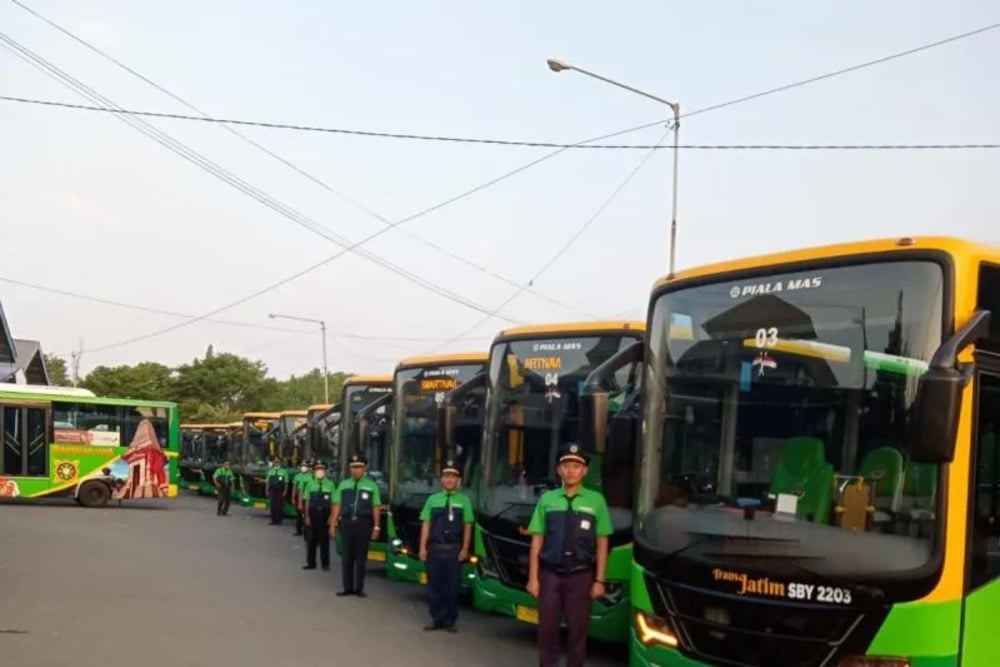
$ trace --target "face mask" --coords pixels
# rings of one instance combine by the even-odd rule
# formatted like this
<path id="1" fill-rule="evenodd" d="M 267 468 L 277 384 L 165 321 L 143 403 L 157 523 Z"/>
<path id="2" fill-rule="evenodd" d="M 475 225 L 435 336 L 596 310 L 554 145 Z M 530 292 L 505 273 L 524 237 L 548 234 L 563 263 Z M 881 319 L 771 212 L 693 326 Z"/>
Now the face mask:
<path id="1" fill-rule="evenodd" d="M 326 473 L 323 470 L 319 470 L 315 472 L 315 474 L 316 478 L 320 479 L 324 478 Z"/>
<path id="2" fill-rule="evenodd" d="M 308 467 L 306 466 L 300 466 L 300 471 L 303 472 L 303 473 L 308 471 Z"/>

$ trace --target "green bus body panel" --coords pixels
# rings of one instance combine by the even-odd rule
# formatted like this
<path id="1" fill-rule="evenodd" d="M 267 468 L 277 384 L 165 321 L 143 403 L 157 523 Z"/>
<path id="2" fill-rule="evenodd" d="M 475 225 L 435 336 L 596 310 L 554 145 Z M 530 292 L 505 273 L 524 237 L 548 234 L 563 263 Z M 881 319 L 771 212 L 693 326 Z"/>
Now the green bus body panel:
<path id="1" fill-rule="evenodd" d="M 1000 666 L 1000 639 L 998 631 L 1000 627 L 1000 578 L 993 581 L 977 589 L 968 595 L 966 602 L 962 656 L 963 664 L 971 666 L 981 665 Z"/>
<path id="2" fill-rule="evenodd" d="M 909 658 L 911 667 L 955 667 L 958 663 L 957 655 L 961 606 L 961 601 L 940 603 L 923 603 L 917 602 L 894 605 L 866 654 L 872 656 L 893 656 Z M 996 614 L 1000 607 L 1000 584 L 983 588 L 982 608 L 976 612 L 981 620 L 978 639 L 970 637 L 970 619 L 974 594 L 969 599 L 966 622 L 966 652 L 963 656 L 963 665 L 1000 665 L 1000 642 L 996 641 Z M 662 667 L 713 667 L 709 664 L 686 657 L 677 650 L 659 646 L 646 647 L 639 641 L 630 617 L 630 667 L 645 667 L 653 664 Z M 641 566 L 633 562 L 631 591 L 633 609 L 653 614 L 653 609 Z M 977 648 L 969 649 L 971 639 Z"/>
<path id="3" fill-rule="evenodd" d="M 939 603 L 928 603 L 914 602 L 894 605 L 868 650 L 868 655 L 909 656 L 923 660 L 929 659 L 946 660 L 942 663 L 928 663 L 955 665 L 959 644 L 961 601 Z M 914 661 L 914 665 L 925 664 Z"/>
<path id="4" fill-rule="evenodd" d="M 618 603 L 610 607 L 602 605 L 596 601 L 592 603 L 589 630 L 589 637 L 608 642 L 623 643 L 628 641 L 631 614 L 629 570 L 632 562 L 632 545 L 628 544 L 610 550 L 605 580 L 621 582 L 624 587 Z M 537 609 L 537 601 L 527 592 L 510 588 L 497 579 L 474 576 L 473 581 L 473 603 L 477 610 L 516 618 L 518 606 Z M 474 551 L 478 558 L 485 559 L 486 551 L 480 527 L 477 523 L 474 530 Z"/>

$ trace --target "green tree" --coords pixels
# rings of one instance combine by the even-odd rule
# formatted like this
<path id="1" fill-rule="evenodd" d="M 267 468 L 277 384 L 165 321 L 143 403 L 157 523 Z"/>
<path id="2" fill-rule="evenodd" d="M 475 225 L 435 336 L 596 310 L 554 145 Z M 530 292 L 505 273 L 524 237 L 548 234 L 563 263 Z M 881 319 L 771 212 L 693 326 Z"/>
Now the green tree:
<path id="1" fill-rule="evenodd" d="M 49 378 L 50 384 L 60 386 L 70 386 L 71 384 L 65 359 L 55 355 L 44 354 L 44 361 Z"/>
<path id="2" fill-rule="evenodd" d="M 300 376 L 293 375 L 280 383 L 279 391 L 274 400 L 268 407 L 275 410 L 304 409 L 311 405 L 324 403 L 324 383 L 321 369 L 315 368 L 307 374 Z M 330 403 L 338 403 L 343 383 L 350 374 L 341 372 L 329 373 L 329 393 Z"/>
<path id="3" fill-rule="evenodd" d="M 263 409 L 273 402 L 280 390 L 278 381 L 267 377 L 267 368 L 262 362 L 250 360 L 230 353 L 213 352 L 202 359 L 197 359 L 177 369 L 174 387 L 174 395 L 186 420 L 193 420 L 195 416 L 211 412 L 218 417 L 238 415 L 250 411 Z"/>
<path id="4" fill-rule="evenodd" d="M 146 400 L 171 400 L 175 395 L 175 384 L 171 369 L 163 364 L 146 361 L 133 366 L 125 365 L 113 367 L 99 366 L 93 369 L 80 384 L 101 396 Z"/>

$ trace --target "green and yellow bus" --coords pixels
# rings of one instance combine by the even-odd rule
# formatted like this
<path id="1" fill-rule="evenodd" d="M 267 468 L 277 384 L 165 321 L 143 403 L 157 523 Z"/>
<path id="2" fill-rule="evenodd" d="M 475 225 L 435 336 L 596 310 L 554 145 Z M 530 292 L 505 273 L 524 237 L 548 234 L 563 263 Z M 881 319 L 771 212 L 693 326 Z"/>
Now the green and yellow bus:
<path id="1" fill-rule="evenodd" d="M 386 426 L 387 405 L 391 399 L 393 375 L 356 375 L 348 378 L 344 383 L 341 395 L 341 416 L 339 426 L 339 468 L 336 482 L 349 477 L 349 460 L 353 454 L 364 454 L 369 461 L 368 474 L 379 486 L 383 496 L 380 538 L 372 541 L 368 554 L 368 560 L 384 563 L 387 557 L 387 543 L 386 539 L 388 515 L 388 489 L 386 476 L 387 468 L 385 464 L 388 452 Z M 337 552 L 341 553 L 341 542 L 338 533 Z"/>
<path id="2" fill-rule="evenodd" d="M 214 483 L 214 473 L 224 460 L 230 459 L 231 466 L 237 465 L 233 458 L 236 447 L 236 442 L 242 438 L 242 422 L 236 422 L 225 424 L 212 424 L 202 425 L 198 450 L 200 458 L 196 466 L 200 473 L 202 479 L 198 490 L 199 494 L 213 496 L 217 494 Z M 240 478 L 234 476 L 234 498 L 240 497 L 242 485 Z"/>
<path id="3" fill-rule="evenodd" d="M 306 460 L 321 461 L 327 465 L 329 476 L 335 480 L 339 467 L 339 459 L 340 425 L 341 413 L 340 404 L 318 404 L 308 407 L 307 414 L 306 439 L 304 456 Z"/>
<path id="4" fill-rule="evenodd" d="M 280 412 L 250 412 L 243 415 L 242 423 L 243 433 L 241 457 L 236 476 L 240 478 L 242 483 L 239 500 L 242 505 L 258 509 L 266 509 L 268 501 L 266 493 L 266 476 L 272 460 L 280 454 L 279 446 Z"/>
<path id="5" fill-rule="evenodd" d="M 526 590 L 530 541 L 527 526 L 541 492 L 561 485 L 556 472 L 556 455 L 560 446 L 575 441 L 586 447 L 591 460 L 585 485 L 606 494 L 614 528 L 607 570 L 605 596 L 592 602 L 590 635 L 608 641 L 627 641 L 630 623 L 629 591 L 631 558 L 633 457 L 630 452 L 606 456 L 603 439 L 589 443 L 583 438 L 580 400 L 586 381 L 595 370 L 644 338 L 644 325 L 640 322 L 613 321 L 539 325 L 508 329 L 497 335 L 491 347 L 482 458 L 483 469 L 477 494 L 477 520 L 474 546 L 478 561 L 473 603 L 480 610 L 509 615 L 526 622 L 537 623 L 537 602 Z M 629 393 L 634 396 L 640 370 L 637 363 L 625 364 L 614 375 L 620 388 L 605 409 L 620 409 Z"/>
<path id="6" fill-rule="evenodd" d="M 167 402 L 130 400 L 98 397 L 87 390 L 57 387 L 1 384 L 0 389 L 0 430 L 3 450 L 0 459 L 0 500 L 69 497 L 88 507 L 103 507 L 111 500 L 177 497 L 179 470 L 178 465 L 180 433 L 177 405 Z"/>
<path id="7" fill-rule="evenodd" d="M 200 466 L 201 452 L 203 448 L 202 429 L 204 425 L 194 424 L 180 424 L 180 449 L 178 466 L 179 470 L 179 476 L 178 485 L 180 489 L 195 491 L 199 490 L 203 481 L 203 474 Z"/>
<path id="8" fill-rule="evenodd" d="M 651 294 L 645 351 L 632 588 L 631 664 L 694 667 L 700 665 L 895 667 L 991 666 L 1000 664 L 997 617 L 1000 613 L 1000 463 L 995 436 L 1000 406 L 1000 250 L 948 238 L 901 238 L 821 247 L 737 260 L 688 270 L 658 281 Z"/>
<path id="9" fill-rule="evenodd" d="M 389 460 L 389 502 L 387 575 L 391 579 L 426 584 L 425 567 L 419 556 L 421 526 L 420 513 L 427 498 L 441 489 L 439 471 L 444 460 L 450 458 L 463 468 L 462 490 L 473 498 L 484 415 L 486 370 L 489 356 L 486 352 L 456 353 L 414 357 L 400 361 L 395 370 Z M 475 577 L 474 562 L 465 563 L 462 582 L 469 589 Z M 445 428 L 439 428 L 439 409 L 445 410 Z M 456 405 L 446 406 L 449 397 L 453 397 Z"/>
<path id="10" fill-rule="evenodd" d="M 309 410 L 287 410 L 280 413 L 278 434 L 279 442 L 279 455 L 286 470 L 289 482 L 286 486 L 286 503 L 284 513 L 286 517 L 292 518 L 296 517 L 296 507 L 291 503 L 292 489 L 291 479 L 298 471 L 299 464 L 305 461 L 304 454 Z"/>

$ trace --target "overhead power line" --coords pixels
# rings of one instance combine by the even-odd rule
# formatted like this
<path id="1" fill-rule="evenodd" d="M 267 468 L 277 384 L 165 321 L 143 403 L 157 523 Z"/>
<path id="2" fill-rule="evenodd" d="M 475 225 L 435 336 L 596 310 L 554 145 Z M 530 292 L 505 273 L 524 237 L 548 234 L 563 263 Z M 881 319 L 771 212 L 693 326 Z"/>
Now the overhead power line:
<path id="1" fill-rule="evenodd" d="M 358 246 L 386 232 L 390 228 L 385 228 L 356 243 L 337 235 L 313 220 L 295 210 L 234 175 L 202 155 L 142 120 L 126 116 L 117 117 L 185 159 L 311 232 L 339 246 L 343 249 L 328 261 L 352 252 L 389 270 L 426 289 L 462 305 L 484 313 L 489 312 L 488 308 L 428 280 Z M 19 57 L 83 96 L 110 106 L 115 106 L 113 102 L 0 31 L 0 44 Z M 504 314 L 503 318 L 515 324 L 517 319 Z M 189 323 L 181 323 L 174 328 L 181 328 Z M 86 352 L 93 352 L 103 348 L 92 348 Z"/>
<path id="2" fill-rule="evenodd" d="M 199 116 L 177 113 L 104 107 L 4 95 L 0 95 L 0 100 L 86 111 L 229 125 L 388 139 L 520 147 L 622 150 L 657 150 L 666 146 L 634 144 L 570 144 L 547 141 L 533 141 L 423 134 L 328 127 L 303 124 L 228 118 L 212 117 L 197 109 Z M 987 32 L 1000 27 L 1000 22 L 862 63 L 685 113 L 680 117 L 685 118 L 782 92 L 895 60 Z M 929 148 L 993 148 L 993 145 L 950 145 L 822 146 L 750 145 L 728 146 L 686 145 L 680 147 L 687 149 L 797 149 L 810 150 L 850 148 L 864 149 Z M 67 35 L 190 108 L 189 104 L 150 79 L 130 68 L 17 0 L 10 1 Z"/>
<path id="3" fill-rule="evenodd" d="M 994 24 L 942 40 L 849 67 L 738 98 L 685 113 L 682 118 L 720 109 L 792 89 L 872 66 L 994 29 L 1000 24 Z M 417 213 L 409 219 L 425 215 L 496 185 L 559 155 L 574 146 L 595 143 L 666 123 L 668 119 L 662 119 L 653 122 L 601 136 L 596 137 L 558 148 L 462 193 Z M 193 323 L 220 313 L 247 302 L 307 275 L 340 255 L 335 255 L 255 292 L 189 321 Z M 168 333 L 180 327 L 170 327 L 139 337 L 104 346 L 100 349 L 109 349 Z M 409 221 L 405 219 L 398 224 Z"/>
<path id="4" fill-rule="evenodd" d="M 90 295 L 0 276 L 0 282 L 78 300 L 154 314 L 185 319 L 196 317 L 188 313 L 184 313 Z M 391 342 L 435 342 L 449 339 L 444 337 L 394 336 L 365 333 L 363 334 L 346 332 L 328 328 L 328 332 L 332 337 L 362 340 L 377 340 Z M 261 330 L 299 334 L 314 334 L 315 329 L 301 329 L 268 325 L 261 323 L 210 318 L 203 318 L 204 321 L 215 324 Z"/>
<path id="5" fill-rule="evenodd" d="M 199 115 L 195 120 L 201 120 L 211 118 L 208 113 L 157 82 L 141 73 L 68 29 L 36 11 L 25 3 L 15 0 L 11 0 L 14 4 L 102 58 Z M 221 128 L 319 186 L 344 202 L 361 211 L 385 225 L 392 225 L 391 220 L 362 203 L 355 198 L 333 187 L 329 183 L 229 125 L 221 124 Z M 412 238 L 437 251 L 445 254 L 461 263 L 502 282 L 517 287 L 522 286 L 515 281 L 483 266 L 458 253 L 454 252 L 411 231 L 401 227 L 395 231 Z M 551 297 L 532 290 L 535 295 L 555 305 L 572 310 L 571 306 Z"/>
<path id="6" fill-rule="evenodd" d="M 759 150 L 782 151 L 854 150 L 942 150 L 993 149 L 1000 148 L 999 143 L 973 143 L 869 144 L 682 144 L 677 147 L 683 150 Z M 655 151 L 674 147 L 661 144 L 568 144 L 547 142 L 441 137 L 327 129 L 326 131 L 394 138 L 408 138 L 425 140 L 542 148 L 634 150 Z M 226 119 L 214 119 L 177 114 L 109 108 L 30 98 L 26 98 L 0 94 L 0 101 L 137 116 L 168 118 L 201 121 L 208 120 L 219 123 L 243 125 L 267 125 L 259 123 Z M 485 269 L 483 270 L 507 283 L 515 282 Z M 406 232 L 412 236 L 417 237 L 432 247 L 443 250 L 440 246 L 428 242 L 411 232 Z M 468 260 L 445 250 L 447 254 L 468 264 Z M 368 211 L 379 219 L 388 222 L 383 217 Z M 472 265 L 480 270 L 484 267 Z M 551 298 L 535 293 L 546 299 Z M 556 305 L 566 305 L 555 301 Z"/>

